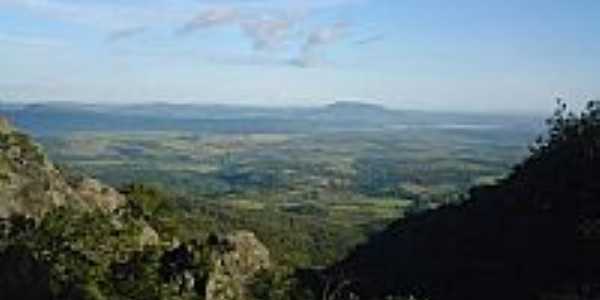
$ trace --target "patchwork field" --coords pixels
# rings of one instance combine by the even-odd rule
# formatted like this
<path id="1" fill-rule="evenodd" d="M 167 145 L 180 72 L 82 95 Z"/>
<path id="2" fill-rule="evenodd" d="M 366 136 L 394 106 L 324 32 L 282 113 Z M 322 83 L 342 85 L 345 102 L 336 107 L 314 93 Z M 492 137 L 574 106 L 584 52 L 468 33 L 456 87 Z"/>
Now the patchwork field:
<path id="1" fill-rule="evenodd" d="M 303 266 L 326 264 L 338 259 L 367 237 L 396 219 L 462 200 L 469 188 L 478 184 L 492 183 L 503 176 L 528 153 L 527 147 L 539 132 L 538 119 L 523 117 L 429 113 L 389 110 L 381 107 L 349 103 L 338 103 L 326 107 L 288 110 L 274 109 L 256 109 L 251 115 L 248 108 L 222 107 L 147 107 L 141 114 L 138 107 L 72 107 L 37 106 L 4 111 L 20 127 L 35 136 L 52 159 L 64 168 L 67 174 L 92 176 L 116 187 L 125 188 L 132 184 L 141 184 L 162 191 L 179 209 L 178 236 L 194 239 L 203 234 L 234 229 L 251 229 L 286 263 Z"/>
<path id="2" fill-rule="evenodd" d="M 155 185 L 172 192 L 202 201 L 214 201 L 237 209 L 260 210 L 268 207 L 291 213 L 314 215 L 361 224 L 395 218 L 410 210 L 426 208 L 456 200 L 473 184 L 490 183 L 502 176 L 526 153 L 527 137 L 504 139 L 502 130 L 486 129 L 422 129 L 412 129 L 306 134 L 198 134 L 174 131 L 125 132 L 80 132 L 67 136 L 41 139 L 51 157 L 69 168 L 101 179 L 116 186 L 137 182 Z"/>

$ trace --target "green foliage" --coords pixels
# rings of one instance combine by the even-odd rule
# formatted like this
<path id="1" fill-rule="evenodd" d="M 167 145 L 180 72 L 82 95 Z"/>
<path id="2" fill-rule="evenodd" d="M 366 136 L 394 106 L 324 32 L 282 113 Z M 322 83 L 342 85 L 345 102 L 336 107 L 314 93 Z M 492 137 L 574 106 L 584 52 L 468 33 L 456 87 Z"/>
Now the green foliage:
<path id="1" fill-rule="evenodd" d="M 204 240 L 213 232 L 222 233 L 240 229 L 251 230 L 267 245 L 276 262 L 291 269 L 264 271 L 252 283 L 252 297 L 258 300 L 319 299 L 302 288 L 291 270 L 295 268 L 329 264 L 341 258 L 371 232 L 406 214 L 412 219 L 427 217 L 428 210 L 450 202 L 460 202 L 462 193 L 474 182 L 482 178 L 495 178 L 508 170 L 507 166 L 521 156 L 520 138 L 526 134 L 507 131 L 484 132 L 420 130 L 394 131 L 383 130 L 370 132 L 326 133 L 299 135 L 205 135 L 170 133 L 149 134 L 140 137 L 115 134 L 88 133 L 83 137 L 46 140 L 54 156 L 81 174 L 91 174 L 118 185 L 129 182 L 145 182 L 126 186 L 121 191 L 127 198 L 127 206 L 111 214 L 60 209 L 51 213 L 38 223 L 16 216 L 1 233 L 0 256 L 20 264 L 0 267 L 0 282 L 10 282 L 8 268 L 14 267 L 24 274 L 39 273 L 6 290 L 19 290 L 28 285 L 39 286 L 54 298 L 79 300 L 94 299 L 202 299 L 204 291 L 198 288 L 192 292 L 185 288 L 191 277 L 199 284 L 205 281 L 210 270 L 210 247 L 192 240 Z M 575 117 L 558 114 L 553 123 L 557 133 L 541 143 L 534 153 L 546 153 L 560 137 L 580 130 L 565 130 Z M 139 237 L 148 224 L 157 230 L 163 242 L 181 241 L 180 246 L 169 250 L 163 245 L 141 245 Z M 34 145 L 28 144 L 23 146 L 28 159 L 35 162 L 44 161 Z M 45 186 L 37 183 L 26 191 L 33 195 L 43 192 Z M 17 134 L 8 142 L 22 144 L 27 140 Z"/>
<path id="2" fill-rule="evenodd" d="M 119 190 L 127 198 L 125 213 L 131 214 L 132 217 L 143 219 L 153 228 L 160 232 L 163 239 L 168 240 L 182 236 L 182 231 L 185 226 L 182 222 L 181 216 L 185 209 L 181 206 L 178 198 L 168 194 L 158 187 L 142 184 L 130 184 Z M 190 235 L 183 238 L 190 239 L 197 238 L 197 236 Z"/>
<path id="3" fill-rule="evenodd" d="M 518 166 L 508 180 L 519 193 L 524 194 L 524 200 L 514 205 L 520 210 L 548 210 L 554 208 L 559 208 L 567 215 L 583 214 L 575 210 L 582 210 L 594 201 L 594 197 L 600 190 L 600 185 L 597 180 L 590 180 L 590 178 L 600 178 L 600 101 L 590 101 L 585 109 L 578 113 L 570 112 L 566 104 L 559 98 L 558 107 L 552 117 L 547 120 L 549 129 L 547 134 L 539 138 L 531 148 L 531 156 Z"/>
<path id="4" fill-rule="evenodd" d="M 357 244 L 365 240 L 370 233 L 409 213 L 425 211 L 449 202 L 458 202 L 472 184 L 483 178 L 497 178 L 510 170 L 510 165 L 526 153 L 525 143 L 534 133 L 509 128 L 496 130 L 442 130 L 421 128 L 401 131 L 385 127 L 370 131 L 320 131 L 303 134 L 283 133 L 246 132 L 227 134 L 211 131 L 201 133 L 184 131 L 123 132 L 95 130 L 81 134 L 61 134 L 44 138 L 43 142 L 53 159 L 75 170 L 116 186 L 138 182 L 144 185 L 129 185 L 122 189 L 130 201 L 131 209 L 157 229 L 166 240 L 176 237 L 186 240 L 216 232 L 244 229 L 254 231 L 268 247 L 277 261 L 294 266 L 324 265 L 340 259 Z"/>
<path id="5" fill-rule="evenodd" d="M 130 254 L 126 261 L 111 262 L 110 269 L 111 294 L 131 297 L 127 299 L 162 299 L 163 291 L 163 282 L 160 276 L 160 260 L 162 252 L 155 248 L 147 248 L 142 251 L 136 251 Z"/>
<path id="6" fill-rule="evenodd" d="M 149 216 L 153 215 L 161 209 L 166 209 L 168 204 L 167 199 L 167 195 L 156 188 L 140 184 L 131 184 L 120 190 L 121 193 L 126 196 L 130 206 L 130 209 L 135 209 L 138 213 Z"/>
<path id="7" fill-rule="evenodd" d="M 590 101 L 586 106 L 585 110 L 578 114 L 568 110 L 568 106 L 560 97 L 557 101 L 557 107 L 554 113 L 546 122 L 549 128 L 547 136 L 539 138 L 532 150 L 535 157 L 562 147 L 564 148 L 575 143 L 580 145 L 587 144 L 592 147 L 597 140 L 600 132 L 600 101 Z"/>
<path id="8" fill-rule="evenodd" d="M 250 291 L 251 291 L 250 299 L 257 300 L 306 300 L 317 299 L 312 290 L 302 285 L 294 274 L 288 269 L 283 269 L 268 270 L 264 270 L 256 276 L 251 285 Z"/>
<path id="9" fill-rule="evenodd" d="M 10 149 L 11 147 L 18 148 L 20 153 L 20 157 L 23 161 L 27 161 L 29 163 L 42 164 L 46 161 L 46 157 L 40 149 L 39 146 L 31 142 L 31 139 L 26 135 L 22 133 L 16 132 L 12 132 L 9 134 L 0 134 L 0 150 L 6 151 Z"/>
<path id="10" fill-rule="evenodd" d="M 106 214 L 98 212 L 83 212 L 65 208 L 60 208 L 47 214 L 39 223 L 27 218 L 15 216 L 6 222 L 5 234 L 0 245 L 0 256 L 7 265 L 0 264 L 0 287 L 5 284 L 4 295 L 14 295 L 23 299 L 51 299 L 28 295 L 25 286 L 35 284 L 42 287 L 38 293 L 49 295 L 56 299 L 89 300 L 112 299 L 167 300 L 195 298 L 196 293 L 182 294 L 172 279 L 184 271 L 193 270 L 195 275 L 204 278 L 208 269 L 208 258 L 203 247 L 190 248 L 195 255 L 195 259 L 166 276 L 165 267 L 172 263 L 169 257 L 170 250 L 164 248 L 160 245 L 141 245 L 140 235 L 146 223 L 143 219 L 136 218 L 134 214 L 123 209 L 113 214 Z M 10 279 L 14 274 L 24 274 L 15 281 Z"/>
<path id="11" fill-rule="evenodd" d="M 34 257 L 38 263 L 48 266 L 51 280 L 50 284 L 53 293 L 61 297 L 69 298 L 75 295 L 84 295 L 86 291 L 94 289 L 93 285 L 102 281 L 108 272 L 110 262 L 118 259 L 130 252 L 140 247 L 136 237 L 140 231 L 140 224 L 134 220 L 125 220 L 118 229 L 113 226 L 114 216 L 95 213 L 82 213 L 63 208 L 48 214 L 34 229 L 22 230 L 23 226 L 14 227 L 13 239 L 12 243 L 23 248 Z"/>
<path id="12" fill-rule="evenodd" d="M 440 299 L 545 299 L 555 292 L 556 287 L 565 286 L 572 290 L 564 298 L 594 298 L 582 292 L 587 286 L 598 286 L 600 265 L 597 255 L 599 236 L 596 227 L 600 210 L 598 203 L 600 170 L 600 102 L 590 102 L 581 113 L 571 113 L 563 102 L 559 100 L 556 112 L 548 121 L 548 133 L 539 139 L 532 149 L 532 153 L 507 177 L 495 184 L 474 187 L 465 201 L 412 215 L 397 221 L 352 252 L 350 256 L 329 271 L 346 271 L 356 282 L 352 290 L 368 298 L 382 298 L 386 295 L 414 295 L 419 298 Z"/>

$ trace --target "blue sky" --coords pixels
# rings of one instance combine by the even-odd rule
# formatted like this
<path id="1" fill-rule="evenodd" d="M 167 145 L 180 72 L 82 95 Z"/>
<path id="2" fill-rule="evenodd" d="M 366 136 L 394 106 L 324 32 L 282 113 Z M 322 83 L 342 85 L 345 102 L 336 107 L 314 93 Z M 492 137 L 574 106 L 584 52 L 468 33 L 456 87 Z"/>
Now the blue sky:
<path id="1" fill-rule="evenodd" d="M 562 96 L 577 104 L 600 95 L 600 0 L 478 0 L 436 1 L 420 0 L 122 0 L 0 0 L 0 99 L 24 101 L 51 100 L 97 102 L 130 102 L 153 101 L 272 105 L 317 105 L 339 100 L 360 100 L 402 108 L 434 110 L 505 111 L 546 111 L 552 108 L 554 97 Z"/>

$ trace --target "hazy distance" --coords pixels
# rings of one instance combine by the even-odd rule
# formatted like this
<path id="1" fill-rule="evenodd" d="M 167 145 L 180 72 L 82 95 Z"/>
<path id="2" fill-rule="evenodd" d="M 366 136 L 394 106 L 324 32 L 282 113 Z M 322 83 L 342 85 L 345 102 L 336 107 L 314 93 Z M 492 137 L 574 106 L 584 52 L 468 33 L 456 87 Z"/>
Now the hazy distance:
<path id="1" fill-rule="evenodd" d="M 278 106 L 319 106 L 341 100 L 358 100 L 403 109 L 502 112 L 546 112 L 552 109 L 554 97 L 565 97 L 576 105 L 600 96 L 597 72 L 600 67 L 600 2 L 591 0 L 561 1 L 474 1 L 298 0 L 205 0 L 149 1 L 0 0 L 0 100 L 29 102 L 66 101 L 101 103 L 150 102 L 234 104 Z"/>

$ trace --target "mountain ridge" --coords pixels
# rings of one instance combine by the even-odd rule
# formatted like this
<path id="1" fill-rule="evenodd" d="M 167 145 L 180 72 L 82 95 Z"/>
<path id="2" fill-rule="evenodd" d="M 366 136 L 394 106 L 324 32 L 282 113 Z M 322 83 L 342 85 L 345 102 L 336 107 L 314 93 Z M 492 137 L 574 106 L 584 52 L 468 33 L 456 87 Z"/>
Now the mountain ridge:
<path id="1" fill-rule="evenodd" d="M 360 102 L 340 101 L 325 106 L 292 108 L 234 106 L 220 105 L 168 104 L 95 105 L 77 104 L 72 105 L 45 103 L 21 105 L 17 107 L 0 104 L 0 115 L 4 115 L 21 129 L 35 136 L 49 136 L 82 131 L 187 131 L 207 133 L 241 134 L 254 132 L 300 134 L 319 132 L 338 132 L 391 129 L 418 126 L 437 128 L 450 125 L 486 125 L 490 127 L 509 127 L 513 130 L 538 132 L 541 120 L 536 117 L 459 113 L 424 112 L 392 109 L 379 105 Z"/>

